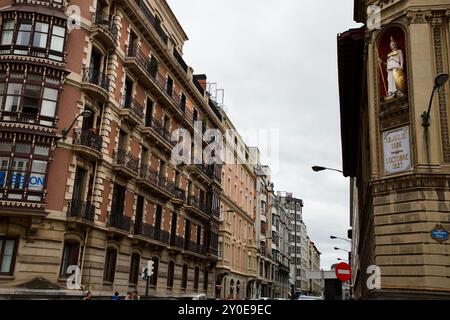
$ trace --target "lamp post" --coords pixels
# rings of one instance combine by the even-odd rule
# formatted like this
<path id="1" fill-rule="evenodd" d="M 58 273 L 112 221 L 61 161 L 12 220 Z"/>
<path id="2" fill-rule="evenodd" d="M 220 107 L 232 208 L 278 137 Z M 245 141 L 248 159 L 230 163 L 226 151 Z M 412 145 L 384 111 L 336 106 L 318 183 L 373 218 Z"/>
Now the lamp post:
<path id="1" fill-rule="evenodd" d="M 68 134 L 74 125 L 77 120 L 81 117 L 86 118 L 88 118 L 92 116 L 92 112 L 89 110 L 83 110 L 81 113 L 76 116 L 70 125 L 69 128 L 63 128 L 62 131 L 62 140 L 65 141 L 67 137 Z"/>
<path id="2" fill-rule="evenodd" d="M 341 258 L 337 258 L 338 261 L 343 261 L 349 263 L 349 260 L 343 259 Z"/>
<path id="3" fill-rule="evenodd" d="M 349 242 L 350 244 L 353 243 L 349 240 L 344 238 L 334 236 L 330 236 L 330 239 L 337 239 Z"/>
<path id="4" fill-rule="evenodd" d="M 430 125 L 430 114 L 433 100 L 436 90 L 445 85 L 449 78 L 449 75 L 445 73 L 441 73 L 443 74 L 440 74 L 435 78 L 434 85 L 429 104 L 428 109 L 428 111 L 425 111 L 422 115 L 422 126 L 427 129 Z"/>
<path id="5" fill-rule="evenodd" d="M 324 167 L 322 166 L 313 166 L 312 169 L 313 171 L 318 172 L 324 171 L 326 170 L 335 171 L 343 174 L 343 171 L 338 169 Z"/>
<path id="6" fill-rule="evenodd" d="M 334 250 L 339 250 L 344 251 L 348 253 L 351 253 L 351 251 L 344 249 L 336 247 L 334 247 Z"/>

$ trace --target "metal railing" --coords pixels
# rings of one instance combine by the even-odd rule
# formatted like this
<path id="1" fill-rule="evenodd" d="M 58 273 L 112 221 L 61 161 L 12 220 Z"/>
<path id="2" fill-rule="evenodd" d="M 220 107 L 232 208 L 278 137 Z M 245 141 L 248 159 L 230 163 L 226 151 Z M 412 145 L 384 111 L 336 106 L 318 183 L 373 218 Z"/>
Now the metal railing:
<path id="1" fill-rule="evenodd" d="M 120 149 L 115 152 L 115 164 L 120 165 L 122 165 L 133 171 L 137 173 L 139 172 L 139 159 L 133 156 L 127 151 Z"/>
<path id="2" fill-rule="evenodd" d="M 171 234 L 170 242 L 170 246 L 173 246 L 182 249 L 184 249 L 184 238 L 179 236 L 172 236 Z"/>
<path id="3" fill-rule="evenodd" d="M 206 203 L 202 202 L 200 202 L 198 198 L 194 196 L 190 196 L 188 199 L 188 205 L 192 206 L 207 214 L 208 214 L 208 207 Z"/>
<path id="4" fill-rule="evenodd" d="M 141 165 L 140 172 L 140 178 L 144 179 L 148 181 L 152 184 L 172 194 L 173 195 L 175 195 L 175 188 L 174 184 L 169 181 L 164 177 L 150 167 L 146 165 Z"/>
<path id="5" fill-rule="evenodd" d="M 73 144 L 76 145 L 80 145 L 88 147 L 100 152 L 102 151 L 102 137 L 96 133 L 89 130 L 80 131 L 79 129 L 74 129 L 73 140 Z"/>
<path id="6" fill-rule="evenodd" d="M 94 68 L 84 68 L 83 71 L 83 76 L 82 81 L 90 83 L 100 87 L 108 92 L 109 92 L 110 82 L 110 81 L 109 77 L 98 69 Z"/>
<path id="7" fill-rule="evenodd" d="M 116 40 L 118 35 L 119 30 L 117 25 L 113 19 L 107 15 L 101 14 L 97 13 L 99 14 L 93 14 L 92 17 L 92 21 L 95 26 L 102 27 L 104 30 L 110 34 L 110 36 Z"/>
<path id="8" fill-rule="evenodd" d="M 68 207 L 67 216 L 70 217 L 79 218 L 92 222 L 94 222 L 95 218 L 95 206 L 90 202 L 79 200 L 74 199 L 68 201 Z"/>
<path id="9" fill-rule="evenodd" d="M 127 109 L 128 109 L 133 113 L 140 119 L 144 119 L 144 107 L 137 102 L 136 100 L 129 96 L 122 96 L 121 100 L 121 104 L 122 108 Z"/>
<path id="10" fill-rule="evenodd" d="M 150 239 L 162 242 L 162 243 L 169 244 L 170 234 L 166 231 L 158 229 L 157 229 L 152 225 L 147 224 L 143 223 L 137 223 L 136 225 L 135 223 L 134 233 L 135 235 L 139 235 L 144 237 Z"/>
<path id="11" fill-rule="evenodd" d="M 151 24 L 162 41 L 167 45 L 168 37 L 167 35 L 162 28 L 157 22 L 156 18 L 155 18 L 149 9 L 142 0 L 134 0 L 140 10 L 144 15 L 147 19 L 150 24 Z"/>
<path id="12" fill-rule="evenodd" d="M 146 121 L 146 127 L 148 127 L 152 128 L 164 139 L 170 144 L 173 145 L 177 144 L 171 140 L 172 135 L 169 130 L 162 125 L 160 121 L 157 120 L 152 118 L 153 119 L 149 119 L 149 121 Z"/>
<path id="13" fill-rule="evenodd" d="M 188 70 L 188 66 L 178 51 L 174 48 L 173 50 L 173 54 L 176 60 L 184 71 L 187 72 Z"/>
<path id="14" fill-rule="evenodd" d="M 108 218 L 108 227 L 110 227 L 118 229 L 123 231 L 130 232 L 131 230 L 132 223 L 132 219 L 129 217 L 125 216 L 121 214 L 111 213 Z"/>

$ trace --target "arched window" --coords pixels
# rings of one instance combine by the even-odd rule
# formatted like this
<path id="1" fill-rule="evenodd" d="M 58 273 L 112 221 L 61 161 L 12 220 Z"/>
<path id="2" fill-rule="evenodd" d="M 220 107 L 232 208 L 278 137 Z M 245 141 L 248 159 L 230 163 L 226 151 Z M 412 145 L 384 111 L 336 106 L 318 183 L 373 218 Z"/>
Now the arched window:
<path id="1" fill-rule="evenodd" d="M 175 263 L 172 261 L 170 261 L 168 267 L 167 284 L 167 288 L 171 288 L 173 287 L 174 279 L 174 275 Z"/>
<path id="2" fill-rule="evenodd" d="M 198 291 L 199 281 L 199 268 L 197 267 L 195 268 L 194 281 L 194 291 Z"/>
<path id="3" fill-rule="evenodd" d="M 204 284 L 203 288 L 206 293 L 208 290 L 209 274 L 207 270 L 205 270 L 204 273 Z"/>
<path id="4" fill-rule="evenodd" d="M 68 267 L 72 265 L 74 265 L 78 266 L 79 256 L 80 246 L 79 242 L 73 241 L 65 241 L 64 246 L 63 253 L 61 262 L 60 275 L 61 277 L 65 277 L 69 276 L 68 271 Z"/>
<path id="5" fill-rule="evenodd" d="M 182 289 L 186 289 L 187 287 L 188 269 L 188 268 L 187 264 L 185 264 L 183 265 L 182 274 L 182 278 L 181 287 Z"/>
<path id="6" fill-rule="evenodd" d="M 239 280 L 237 281 L 236 290 L 236 297 L 239 298 L 240 294 L 240 287 L 241 285 Z"/>
<path id="7" fill-rule="evenodd" d="M 114 283 L 112 282 L 114 282 L 116 266 L 117 254 L 117 250 L 113 248 L 108 248 L 106 252 L 105 265 L 104 270 L 104 274 L 103 278 L 104 282 Z"/>
<path id="8" fill-rule="evenodd" d="M 131 257 L 130 273 L 129 278 L 129 283 L 133 285 L 137 285 L 138 281 L 140 262 L 140 255 L 137 253 L 133 253 Z"/>
<path id="9" fill-rule="evenodd" d="M 153 263 L 153 273 L 151 277 L 150 278 L 150 284 L 151 286 L 156 288 L 157 286 L 158 276 L 159 260 L 157 257 L 153 257 L 152 259 Z"/>
<path id="10" fill-rule="evenodd" d="M 234 281 L 235 280 L 231 279 L 230 284 L 230 298 L 234 298 Z"/>

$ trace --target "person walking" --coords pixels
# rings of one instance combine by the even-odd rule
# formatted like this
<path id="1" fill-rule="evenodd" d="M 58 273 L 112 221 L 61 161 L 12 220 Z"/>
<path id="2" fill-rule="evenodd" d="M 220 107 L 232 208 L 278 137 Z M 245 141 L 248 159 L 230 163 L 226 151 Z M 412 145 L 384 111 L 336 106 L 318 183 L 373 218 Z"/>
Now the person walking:
<path id="1" fill-rule="evenodd" d="M 84 296 L 83 300 L 92 300 L 92 292 L 90 291 L 89 290 L 85 296 Z"/>
<path id="2" fill-rule="evenodd" d="M 127 294 L 125 298 L 125 300 L 132 300 L 132 292 L 127 292 Z"/>
<path id="3" fill-rule="evenodd" d="M 114 295 L 113 294 L 112 298 L 113 301 L 117 301 L 121 300 L 118 292 L 116 291 Z"/>
<path id="4" fill-rule="evenodd" d="M 138 290 L 134 290 L 133 292 L 132 299 L 135 300 L 140 300 L 140 297 L 137 291 Z"/>

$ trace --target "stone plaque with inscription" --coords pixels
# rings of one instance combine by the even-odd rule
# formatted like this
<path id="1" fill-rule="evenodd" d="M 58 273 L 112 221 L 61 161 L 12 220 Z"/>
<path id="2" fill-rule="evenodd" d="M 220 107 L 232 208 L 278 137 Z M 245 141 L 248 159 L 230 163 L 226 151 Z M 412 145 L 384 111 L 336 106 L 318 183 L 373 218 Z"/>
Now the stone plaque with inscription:
<path id="1" fill-rule="evenodd" d="M 390 175 L 400 173 L 407 171 L 411 169 L 410 137 L 409 130 L 409 125 L 404 127 L 387 131 L 383 133 L 384 155 L 384 164 L 385 174 Z"/>

